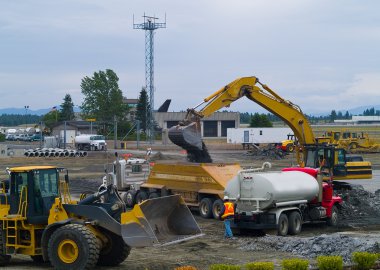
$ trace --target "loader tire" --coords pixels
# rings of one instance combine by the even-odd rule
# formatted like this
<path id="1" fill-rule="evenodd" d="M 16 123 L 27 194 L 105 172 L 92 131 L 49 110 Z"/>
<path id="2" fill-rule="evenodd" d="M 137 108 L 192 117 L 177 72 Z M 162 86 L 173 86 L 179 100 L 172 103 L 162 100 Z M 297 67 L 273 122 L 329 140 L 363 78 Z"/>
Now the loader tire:
<path id="1" fill-rule="evenodd" d="M 10 255 L 6 255 L 5 241 L 4 234 L 4 230 L 2 230 L 3 226 L 2 228 L 3 224 L 1 222 L 0 224 L 0 259 L 0 266 L 5 266 L 9 264 L 11 257 Z"/>
<path id="2" fill-rule="evenodd" d="M 203 198 L 200 203 L 199 205 L 199 209 L 200 215 L 204 218 L 211 218 L 212 216 L 212 206 L 213 204 L 211 199 L 209 198 Z"/>
<path id="3" fill-rule="evenodd" d="M 102 266 L 116 266 L 123 262 L 128 256 L 130 252 L 131 248 L 126 244 L 125 243 L 121 236 L 119 236 L 111 232 L 103 230 L 102 232 L 103 234 L 107 239 L 107 245 L 102 248 L 100 252 L 98 262 L 97 260 L 97 265 Z"/>
<path id="4" fill-rule="evenodd" d="M 298 211 L 294 211 L 290 213 L 289 218 L 289 234 L 292 235 L 296 235 L 300 233 L 301 232 L 302 224 L 302 219 L 300 214 Z"/>
<path id="5" fill-rule="evenodd" d="M 294 151 L 294 145 L 292 144 L 288 144 L 286 147 L 286 152 L 291 153 Z"/>
<path id="6" fill-rule="evenodd" d="M 86 226 L 79 224 L 68 224 L 57 229 L 52 235 L 48 244 L 48 257 L 54 269 L 62 270 L 73 269 L 93 269 L 97 262 L 99 257 L 99 243 L 95 235 Z"/>
<path id="7" fill-rule="evenodd" d="M 223 205 L 223 201 L 220 199 L 216 199 L 218 200 L 215 200 L 212 206 L 212 212 L 214 219 L 220 220 L 219 219 Z"/>
<path id="8" fill-rule="evenodd" d="M 289 224 L 288 218 L 286 214 L 284 213 L 282 213 L 279 218 L 278 225 L 278 235 L 281 236 L 286 236 L 288 234 Z"/>

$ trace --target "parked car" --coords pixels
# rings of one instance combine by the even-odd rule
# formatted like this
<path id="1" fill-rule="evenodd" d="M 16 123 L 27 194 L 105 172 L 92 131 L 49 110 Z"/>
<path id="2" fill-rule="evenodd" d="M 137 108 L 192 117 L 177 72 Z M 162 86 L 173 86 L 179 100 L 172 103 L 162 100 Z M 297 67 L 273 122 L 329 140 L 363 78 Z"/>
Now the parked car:
<path id="1" fill-rule="evenodd" d="M 6 140 L 10 141 L 14 141 L 15 139 L 15 135 L 13 134 L 7 134 L 5 138 Z"/>
<path id="2" fill-rule="evenodd" d="M 40 141 L 41 139 L 41 138 L 40 134 L 35 134 L 28 136 L 28 139 L 27 140 L 32 142 L 33 141 Z M 43 141 L 43 137 L 42 135 L 42 139 Z"/>

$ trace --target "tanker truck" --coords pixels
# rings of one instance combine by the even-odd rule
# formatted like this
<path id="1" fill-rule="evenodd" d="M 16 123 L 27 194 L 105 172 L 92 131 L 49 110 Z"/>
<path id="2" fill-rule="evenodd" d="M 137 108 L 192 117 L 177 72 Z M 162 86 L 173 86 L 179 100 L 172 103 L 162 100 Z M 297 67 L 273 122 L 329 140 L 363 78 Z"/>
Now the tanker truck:
<path id="1" fill-rule="evenodd" d="M 102 150 L 106 150 L 106 146 L 107 146 L 104 135 L 84 134 L 82 134 L 75 137 L 75 147 L 79 150 L 84 150 L 89 151 L 89 150 L 93 151 Z"/>
<path id="2" fill-rule="evenodd" d="M 231 200 L 235 202 L 235 213 L 233 222 L 231 222 L 231 228 L 235 234 L 247 230 L 263 230 L 276 229 L 279 236 L 291 235 L 295 235 L 301 232 L 302 224 L 307 222 L 326 221 L 328 225 L 336 226 L 338 222 L 338 215 L 340 206 L 342 202 L 341 198 L 333 195 L 333 186 L 331 181 L 327 182 L 322 181 L 323 177 L 319 169 L 309 168 L 293 168 L 287 168 L 280 172 L 261 172 L 256 169 L 242 170 L 232 179 L 226 185 L 225 193 Z"/>

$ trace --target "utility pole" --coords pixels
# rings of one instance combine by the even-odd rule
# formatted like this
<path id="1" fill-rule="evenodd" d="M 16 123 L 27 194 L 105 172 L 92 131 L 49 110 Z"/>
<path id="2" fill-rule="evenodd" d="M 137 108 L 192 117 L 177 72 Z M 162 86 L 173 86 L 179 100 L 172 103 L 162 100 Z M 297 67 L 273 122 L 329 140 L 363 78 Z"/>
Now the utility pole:
<path id="1" fill-rule="evenodd" d="M 114 119 L 114 149 L 117 149 L 117 118 L 115 114 Z"/>
<path id="2" fill-rule="evenodd" d="M 134 24 L 134 16 L 133 19 L 133 29 L 140 29 L 145 30 L 145 80 L 146 88 L 149 94 L 149 101 L 150 109 L 148 112 L 147 122 L 146 125 L 148 133 L 148 138 L 152 145 L 154 141 L 154 118 L 153 114 L 154 108 L 154 93 L 155 89 L 154 84 L 154 30 L 161 28 L 166 28 L 166 13 L 165 16 L 165 22 L 163 23 L 156 22 L 159 18 L 148 16 L 147 17 L 144 12 L 144 22 L 139 24 Z"/>

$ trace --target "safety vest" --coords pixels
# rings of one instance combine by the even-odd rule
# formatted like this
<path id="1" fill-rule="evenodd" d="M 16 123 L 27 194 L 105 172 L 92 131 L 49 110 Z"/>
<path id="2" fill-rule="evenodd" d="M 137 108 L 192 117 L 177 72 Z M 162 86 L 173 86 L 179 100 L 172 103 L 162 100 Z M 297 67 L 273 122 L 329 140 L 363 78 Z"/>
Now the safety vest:
<path id="1" fill-rule="evenodd" d="M 224 204 L 225 210 L 223 215 L 222 216 L 223 219 L 228 218 L 226 217 L 234 216 L 234 204 L 231 202 L 225 202 Z"/>

